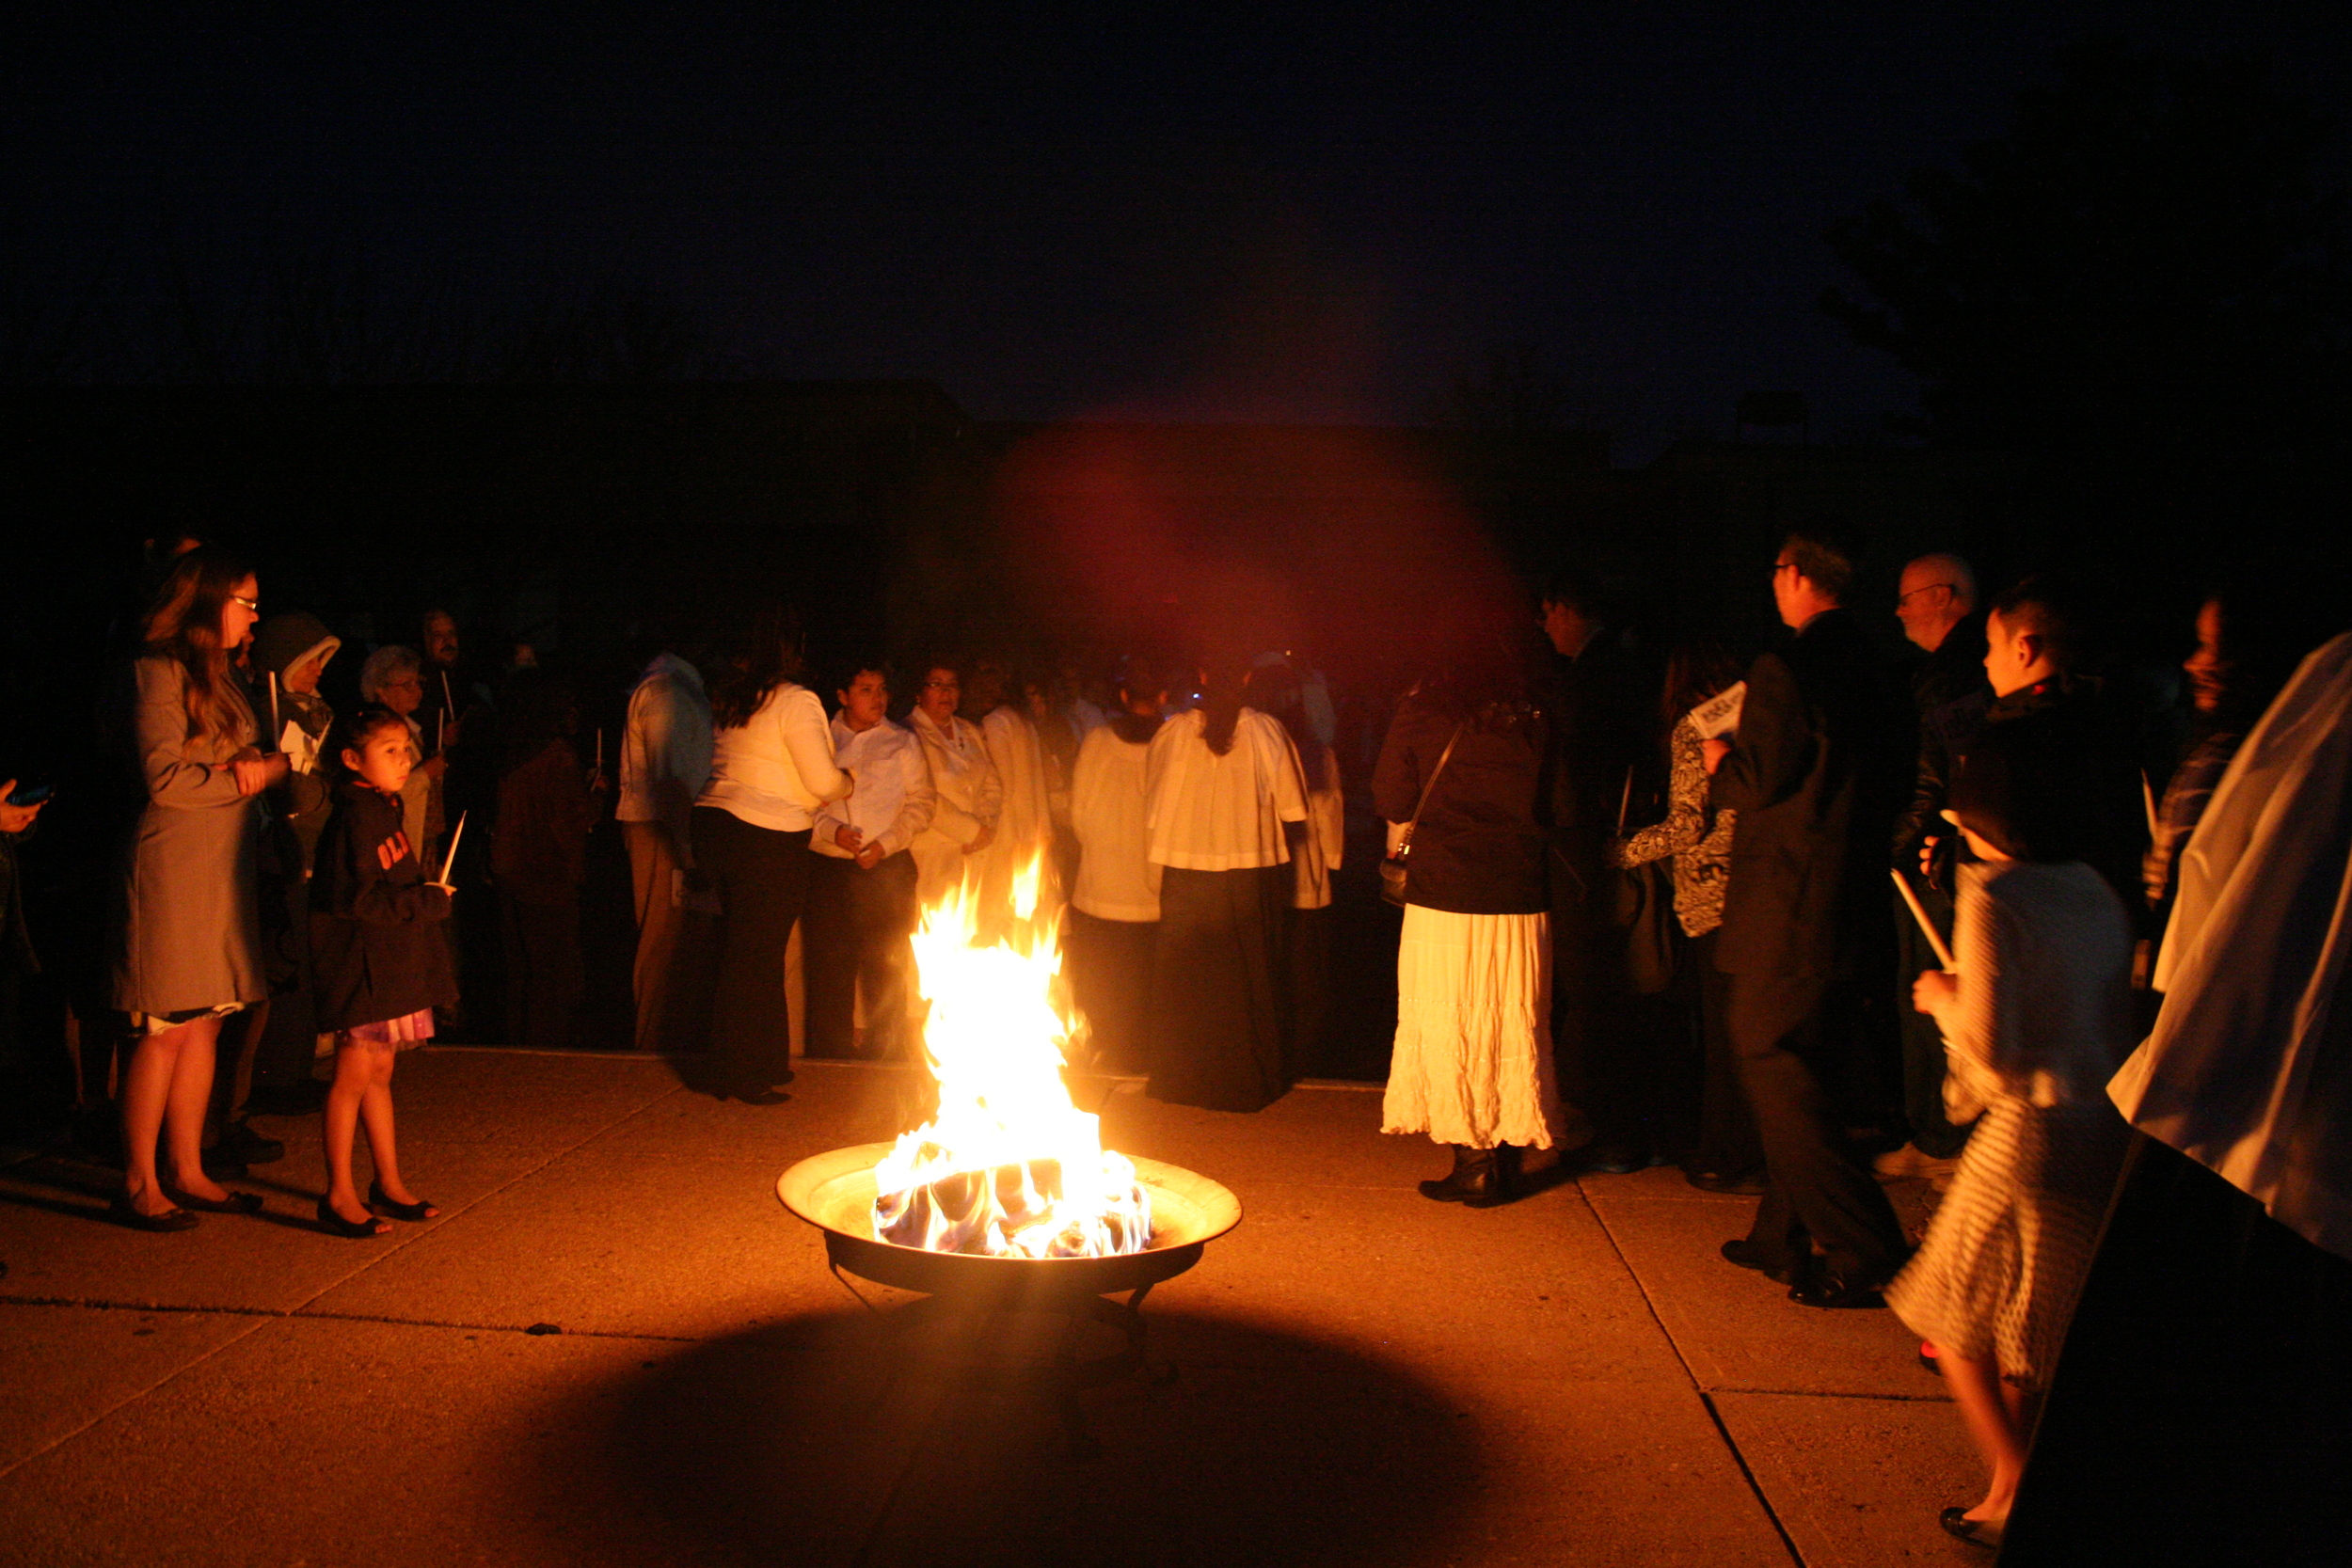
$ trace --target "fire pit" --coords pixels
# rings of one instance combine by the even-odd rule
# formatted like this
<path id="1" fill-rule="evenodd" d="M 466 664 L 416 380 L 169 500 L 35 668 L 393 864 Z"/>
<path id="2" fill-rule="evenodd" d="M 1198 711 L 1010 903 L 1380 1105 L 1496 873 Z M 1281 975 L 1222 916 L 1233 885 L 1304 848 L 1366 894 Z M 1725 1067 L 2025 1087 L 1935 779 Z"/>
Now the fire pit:
<path id="1" fill-rule="evenodd" d="M 876 1237 L 872 1218 L 877 1193 L 876 1167 L 894 1145 L 876 1143 L 839 1148 L 805 1159 L 786 1170 L 777 1182 L 777 1196 L 788 1211 L 823 1232 L 830 1265 L 836 1271 L 930 1297 L 943 1307 L 976 1319 L 968 1338 L 983 1354 L 964 1369 L 967 1379 L 983 1386 L 1039 1389 L 1056 1401 L 1073 1454 L 1091 1458 L 1101 1446 L 1086 1430 L 1077 1394 L 1084 1389 L 1146 1372 L 1147 1326 L 1139 1307 L 1152 1287 L 1193 1267 L 1207 1244 L 1240 1223 L 1239 1200 L 1224 1186 L 1182 1167 L 1144 1159 L 1134 1159 L 1135 1173 L 1150 1200 L 1153 1229 L 1142 1251 L 1094 1257 L 1032 1258 L 947 1253 L 898 1244 Z M 1041 1368 L 987 1360 L 985 1351 L 1015 1338 L 1002 1331 L 1004 1321 L 1020 1312 L 1058 1312 L 1071 1320 L 1053 1360 Z M 1120 1350 L 1086 1360 L 1077 1356 L 1078 1331 L 1089 1322 L 1105 1324 L 1125 1337 Z M 1153 1370 L 1152 1381 L 1171 1381 L 1173 1368 Z"/>
<path id="2" fill-rule="evenodd" d="M 837 1149 L 800 1162 L 778 1179 L 777 1196 L 790 1212 L 823 1231 L 832 1270 L 924 1294 L 957 1321 L 982 1361 L 968 1370 L 995 1385 L 1043 1383 L 1057 1394 L 1073 1449 L 1093 1453 L 1075 1399 L 1078 1389 L 1145 1370 L 1145 1326 L 1138 1308 L 1151 1288 L 1197 1263 L 1206 1243 L 1239 1223 L 1239 1203 L 1223 1186 L 1187 1170 L 1104 1148 L 1098 1116 L 1077 1110 L 1068 1088 L 1065 1047 L 1078 1024 L 1061 981 L 1057 920 L 1040 899 L 1041 854 L 1016 875 L 1007 906 L 984 905 L 969 881 L 927 910 L 912 942 L 925 1004 L 925 1053 L 938 1093 L 932 1119 L 895 1140 Z M 1008 1366 L 1005 1357 L 1024 1343 L 1014 1314 L 1058 1313 L 1068 1321 L 1050 1364 Z M 1088 1322 L 1105 1323 L 1125 1337 L 1120 1352 L 1081 1361 L 1076 1341 Z"/>
<path id="3" fill-rule="evenodd" d="M 1227 1188 L 1191 1171 L 1151 1160 L 1134 1159 L 1136 1176 L 1151 1198 L 1153 1230 L 1143 1251 L 1104 1256 L 1035 1259 L 937 1252 L 877 1239 L 871 1216 L 877 1192 L 875 1167 L 894 1146 L 876 1143 L 837 1149 L 805 1159 L 786 1171 L 777 1182 L 777 1196 L 789 1211 L 824 1232 L 830 1264 L 866 1280 L 921 1293 L 979 1303 L 1051 1307 L 1074 1299 L 1141 1290 L 1185 1272 L 1198 1261 L 1206 1243 L 1232 1228 L 1240 1220 L 1240 1203 Z"/>

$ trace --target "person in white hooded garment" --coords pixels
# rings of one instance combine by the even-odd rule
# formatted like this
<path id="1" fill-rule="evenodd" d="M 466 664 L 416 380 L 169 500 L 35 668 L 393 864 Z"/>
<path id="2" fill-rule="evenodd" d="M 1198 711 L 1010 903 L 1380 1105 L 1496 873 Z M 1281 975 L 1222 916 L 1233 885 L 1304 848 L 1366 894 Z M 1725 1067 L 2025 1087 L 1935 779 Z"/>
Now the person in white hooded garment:
<path id="1" fill-rule="evenodd" d="M 2137 1130 L 2010 1522 L 2002 1565 L 2089 1562 L 2338 1562 L 2352 1532 L 2352 633 L 2312 652 L 2239 748 L 2181 857 L 2177 899 L 2154 975 L 2165 1000 L 2153 1031 L 2108 1085 L 2113 1101 Z"/>

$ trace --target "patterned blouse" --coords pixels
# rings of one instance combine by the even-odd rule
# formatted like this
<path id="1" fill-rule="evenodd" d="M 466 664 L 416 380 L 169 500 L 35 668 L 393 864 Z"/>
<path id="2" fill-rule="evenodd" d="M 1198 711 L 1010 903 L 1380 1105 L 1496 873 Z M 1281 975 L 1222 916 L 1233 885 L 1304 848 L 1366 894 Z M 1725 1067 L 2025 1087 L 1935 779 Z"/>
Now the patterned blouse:
<path id="1" fill-rule="evenodd" d="M 1695 938 L 1715 929 L 1722 922 L 1735 818 L 1733 811 L 1711 812 L 1700 736 L 1687 718 L 1677 722 L 1668 737 L 1671 759 L 1668 810 L 1664 820 L 1611 844 L 1611 864 L 1627 869 L 1672 855 L 1676 914 L 1687 935 Z"/>

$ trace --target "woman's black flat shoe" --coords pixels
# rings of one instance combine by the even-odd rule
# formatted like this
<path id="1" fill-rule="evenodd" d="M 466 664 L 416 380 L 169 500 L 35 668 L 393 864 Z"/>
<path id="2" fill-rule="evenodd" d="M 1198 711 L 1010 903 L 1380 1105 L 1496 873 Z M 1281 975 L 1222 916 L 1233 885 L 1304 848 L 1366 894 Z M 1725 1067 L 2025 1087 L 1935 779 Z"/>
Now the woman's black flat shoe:
<path id="1" fill-rule="evenodd" d="M 385 1216 L 401 1221 L 416 1222 L 437 1217 L 438 1210 L 426 1199 L 405 1204 L 396 1203 L 386 1195 L 379 1182 L 372 1181 L 367 1200 L 370 1207 Z"/>
<path id="2" fill-rule="evenodd" d="M 347 1239 L 373 1239 L 389 1234 L 389 1226 L 384 1221 L 372 1215 L 367 1220 L 355 1222 L 343 1219 L 335 1210 L 328 1199 L 323 1196 L 317 1203 L 316 1214 L 320 1225 L 331 1234 Z"/>
<path id="3" fill-rule="evenodd" d="M 258 1194 L 230 1190 L 223 1200 L 214 1200 L 183 1193 L 171 1194 L 177 1203 L 185 1209 L 205 1212 L 228 1214 L 256 1214 L 263 1208 L 263 1199 Z"/>
<path id="4" fill-rule="evenodd" d="M 1939 1523 L 1946 1531 L 1961 1540 L 1984 1548 L 1997 1550 L 2002 1541 L 2003 1528 L 1999 1523 L 1968 1519 L 1963 1507 L 1951 1506 L 1945 1509 L 1939 1513 Z"/>
<path id="5" fill-rule="evenodd" d="M 134 1207 L 128 1196 L 118 1194 L 110 1204 L 109 1214 L 116 1222 L 135 1229 L 151 1233 L 178 1232 L 193 1229 L 200 1223 L 197 1215 L 183 1208 L 176 1207 L 155 1214 L 143 1213 Z"/>

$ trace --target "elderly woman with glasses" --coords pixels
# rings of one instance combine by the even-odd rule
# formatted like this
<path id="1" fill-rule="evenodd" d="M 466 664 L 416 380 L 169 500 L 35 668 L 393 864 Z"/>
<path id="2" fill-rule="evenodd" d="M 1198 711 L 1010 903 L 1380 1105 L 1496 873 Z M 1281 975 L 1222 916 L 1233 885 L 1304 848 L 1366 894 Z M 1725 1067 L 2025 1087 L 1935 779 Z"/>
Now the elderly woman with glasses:
<path id="1" fill-rule="evenodd" d="M 358 684 L 362 703 L 388 707 L 406 721 L 417 754 L 424 760 L 411 771 L 403 789 L 403 828 L 421 859 L 429 861 L 429 849 L 445 828 L 443 796 L 446 758 L 437 754 L 427 757 L 426 737 L 416 716 L 422 705 L 425 689 L 421 657 L 412 648 L 389 644 L 372 653 L 362 667 Z"/>

